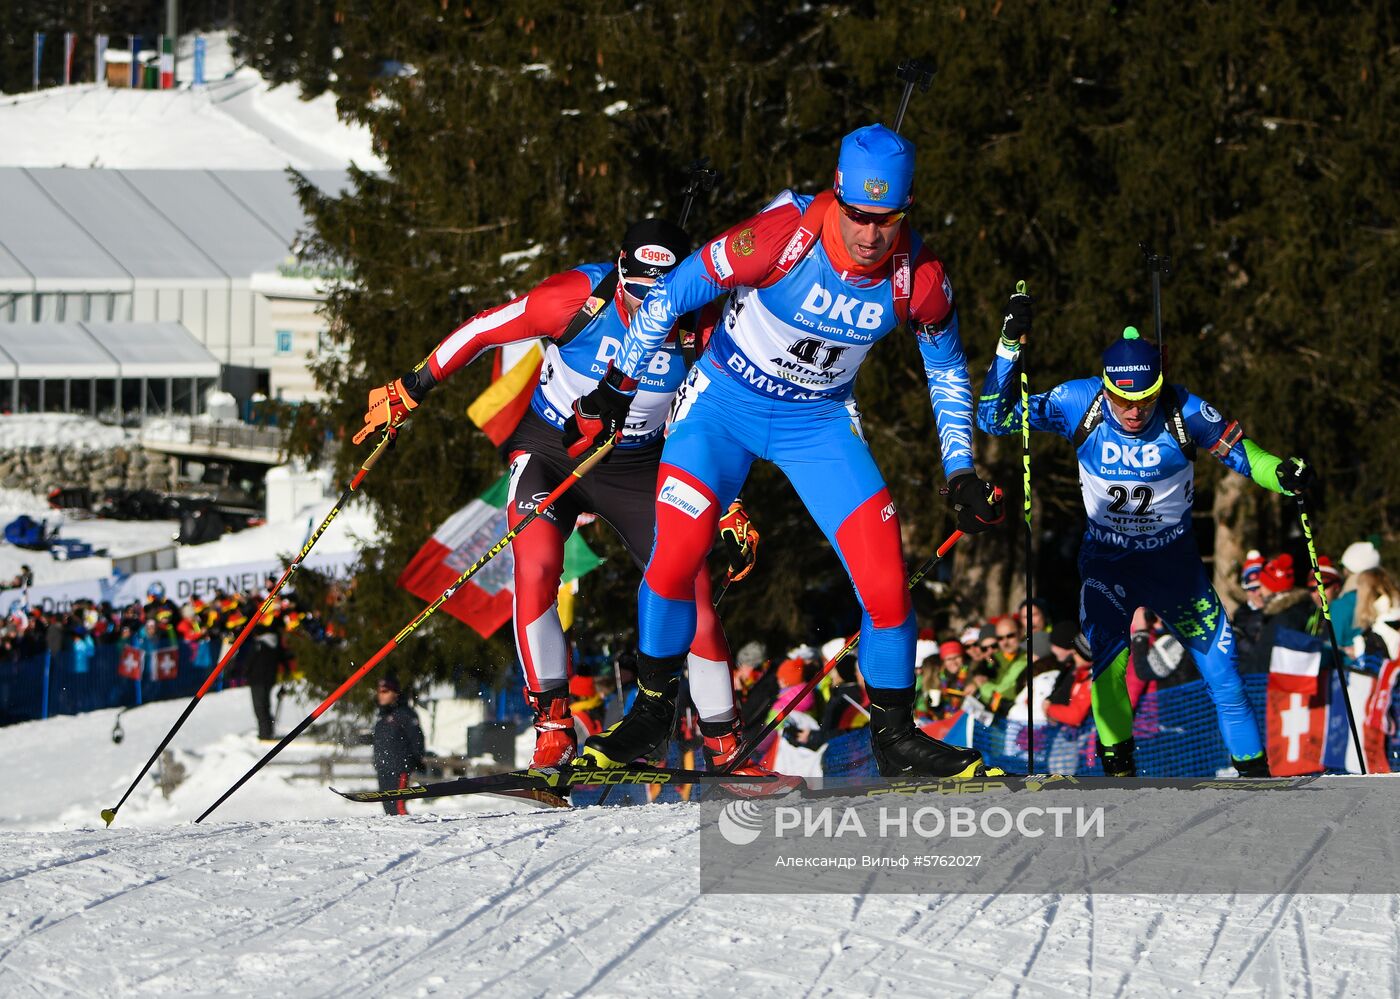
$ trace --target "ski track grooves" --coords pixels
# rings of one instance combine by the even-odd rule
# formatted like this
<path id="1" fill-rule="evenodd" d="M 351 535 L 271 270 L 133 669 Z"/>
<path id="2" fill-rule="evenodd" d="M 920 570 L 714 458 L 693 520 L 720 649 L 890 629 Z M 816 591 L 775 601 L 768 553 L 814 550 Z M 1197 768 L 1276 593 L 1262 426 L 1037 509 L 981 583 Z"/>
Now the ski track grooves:
<path id="1" fill-rule="evenodd" d="M 1300 895 L 1330 838 L 1357 834 L 1354 814 L 1339 801 L 1336 821 L 1310 830 L 1312 851 L 1288 870 L 1277 894 L 1087 895 L 1066 875 L 1062 891 L 1028 895 L 701 895 L 697 885 L 698 809 L 687 805 L 338 820 L 236 822 L 196 827 L 17 835 L 0 876 L 0 994 L 16 996 L 190 994 L 330 996 L 364 995 L 603 995 L 624 999 L 720 996 L 957 995 L 1028 999 L 1212 994 L 1283 995 L 1305 999 L 1339 994 L 1400 995 L 1400 896 Z M 1222 829 L 1254 800 L 1231 797 L 1173 810 L 1164 826 Z M 1149 863 L 1162 829 L 1149 823 L 1124 834 L 1134 862 Z M 1007 873 L 1026 864 L 1028 851 L 1007 845 L 988 850 L 984 861 Z M 1213 875 L 1206 857 L 1191 884 Z"/>

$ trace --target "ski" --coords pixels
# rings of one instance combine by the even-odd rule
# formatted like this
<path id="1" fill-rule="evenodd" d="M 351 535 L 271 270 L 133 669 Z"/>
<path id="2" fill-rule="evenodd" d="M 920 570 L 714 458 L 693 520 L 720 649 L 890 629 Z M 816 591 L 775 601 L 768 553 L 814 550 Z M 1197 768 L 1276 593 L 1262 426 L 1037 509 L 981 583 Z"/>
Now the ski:
<path id="1" fill-rule="evenodd" d="M 801 791 L 803 799 L 837 797 L 876 797 L 894 795 L 933 794 L 955 796 L 998 791 L 1099 790 L 1213 790 L 1263 792 L 1298 789 L 1316 780 L 1316 775 L 1274 778 L 1121 778 L 1048 774 L 990 774 L 969 779 L 879 782 Z"/>
<path id="2" fill-rule="evenodd" d="M 349 791 L 332 790 L 351 801 L 364 802 L 396 801 L 479 793 L 496 793 L 534 791 L 553 792 L 556 797 L 561 797 L 574 787 L 604 787 L 620 785 L 658 785 L 768 783 L 778 779 L 771 775 L 732 775 L 719 772 L 655 767 L 625 767 L 615 768 L 571 767 L 558 771 L 519 770 L 481 776 L 461 778 L 425 785 L 383 790 Z"/>

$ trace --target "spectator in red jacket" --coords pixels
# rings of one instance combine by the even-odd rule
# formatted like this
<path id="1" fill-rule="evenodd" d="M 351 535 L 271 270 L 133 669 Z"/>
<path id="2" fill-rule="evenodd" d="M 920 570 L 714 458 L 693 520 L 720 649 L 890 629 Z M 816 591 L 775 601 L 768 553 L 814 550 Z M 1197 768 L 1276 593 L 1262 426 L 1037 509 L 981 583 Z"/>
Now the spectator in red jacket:
<path id="1" fill-rule="evenodd" d="M 1083 724 L 1092 706 L 1092 687 L 1090 673 L 1092 659 L 1086 638 L 1082 632 L 1074 637 L 1069 657 L 1061 676 L 1069 678 L 1068 682 L 1060 682 L 1043 705 L 1046 716 L 1057 723 L 1074 728 Z"/>

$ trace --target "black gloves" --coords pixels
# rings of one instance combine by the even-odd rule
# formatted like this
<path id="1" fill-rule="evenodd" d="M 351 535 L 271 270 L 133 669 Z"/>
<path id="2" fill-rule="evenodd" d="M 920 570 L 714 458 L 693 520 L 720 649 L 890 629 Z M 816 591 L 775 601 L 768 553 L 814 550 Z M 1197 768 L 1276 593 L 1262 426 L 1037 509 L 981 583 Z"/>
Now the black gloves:
<path id="1" fill-rule="evenodd" d="M 1003 319 L 1001 335 L 1002 341 L 1009 347 L 1019 348 L 1021 338 L 1030 335 L 1034 316 L 1034 300 L 1029 295 L 1019 290 L 1010 296 Z"/>
<path id="2" fill-rule="evenodd" d="M 625 376 L 610 364 L 607 373 L 594 390 L 574 402 L 572 413 L 566 422 L 563 431 L 564 446 L 571 457 L 577 458 L 621 434 L 638 382 Z"/>
<path id="3" fill-rule="evenodd" d="M 1316 475 L 1312 467 L 1299 457 L 1290 457 L 1283 460 L 1278 467 L 1277 472 L 1278 483 L 1287 495 L 1297 495 L 1305 493 L 1316 483 Z"/>
<path id="4" fill-rule="evenodd" d="M 1004 521 L 1004 511 L 999 490 L 990 483 L 982 480 L 972 471 L 967 471 L 955 476 L 949 483 L 949 496 L 950 502 L 957 514 L 958 529 L 967 534 L 981 533 Z"/>

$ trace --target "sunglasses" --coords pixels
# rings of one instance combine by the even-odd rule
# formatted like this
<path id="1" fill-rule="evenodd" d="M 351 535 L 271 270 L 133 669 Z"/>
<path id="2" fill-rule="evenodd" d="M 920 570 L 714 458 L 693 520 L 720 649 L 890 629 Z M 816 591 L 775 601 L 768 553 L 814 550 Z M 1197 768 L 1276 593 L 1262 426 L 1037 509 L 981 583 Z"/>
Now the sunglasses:
<path id="1" fill-rule="evenodd" d="M 901 221 L 908 214 L 908 207 L 890 213 L 871 213 L 848 204 L 838 197 L 837 202 L 839 209 L 845 217 L 858 225 L 872 225 L 882 228 L 891 226 Z"/>
<path id="2" fill-rule="evenodd" d="M 644 283 L 623 281 L 623 289 L 626 294 L 640 301 L 645 299 L 650 292 L 654 288 L 654 283 Z"/>
<path id="3" fill-rule="evenodd" d="M 979 644 L 978 648 L 984 651 L 993 651 L 996 647 L 996 643 L 994 640 Z"/>

